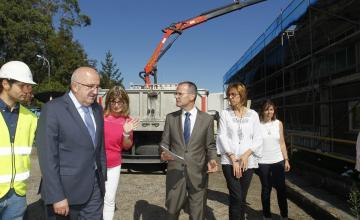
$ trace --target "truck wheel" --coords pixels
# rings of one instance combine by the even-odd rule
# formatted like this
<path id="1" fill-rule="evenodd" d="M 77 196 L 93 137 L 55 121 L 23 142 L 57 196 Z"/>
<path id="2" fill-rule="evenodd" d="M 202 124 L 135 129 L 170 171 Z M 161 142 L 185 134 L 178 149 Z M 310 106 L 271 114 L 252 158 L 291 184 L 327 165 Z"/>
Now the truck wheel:
<path id="1" fill-rule="evenodd" d="M 136 147 L 135 152 L 138 155 L 159 155 L 159 146 L 155 144 L 151 144 L 153 145 L 141 145 Z"/>

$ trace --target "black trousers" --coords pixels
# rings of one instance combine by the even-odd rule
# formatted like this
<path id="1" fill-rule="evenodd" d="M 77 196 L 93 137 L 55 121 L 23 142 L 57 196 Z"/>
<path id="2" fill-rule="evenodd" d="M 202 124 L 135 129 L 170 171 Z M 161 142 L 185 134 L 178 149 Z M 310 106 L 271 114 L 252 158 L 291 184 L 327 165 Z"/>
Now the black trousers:
<path id="1" fill-rule="evenodd" d="M 229 191 L 229 220 L 236 220 L 243 219 L 245 218 L 246 198 L 247 194 L 250 184 L 254 171 L 254 169 L 249 169 L 244 172 L 242 177 L 240 179 L 236 178 L 233 174 L 233 166 L 231 165 L 222 165 L 223 174 L 224 174 L 227 183 L 227 187 Z"/>
<path id="2" fill-rule="evenodd" d="M 259 174 L 262 186 L 261 195 L 262 204 L 263 208 L 263 215 L 267 218 L 271 218 L 270 203 L 270 199 L 272 187 L 276 188 L 277 194 L 277 198 L 281 216 L 284 217 L 288 217 L 288 209 L 286 191 L 285 180 L 284 161 L 280 161 L 280 162 L 272 164 L 259 164 Z"/>

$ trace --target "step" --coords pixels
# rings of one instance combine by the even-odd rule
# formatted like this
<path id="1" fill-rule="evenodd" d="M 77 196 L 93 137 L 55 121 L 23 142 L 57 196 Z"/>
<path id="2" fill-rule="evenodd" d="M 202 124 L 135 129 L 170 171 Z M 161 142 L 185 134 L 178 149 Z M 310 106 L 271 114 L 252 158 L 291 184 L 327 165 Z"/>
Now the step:
<path id="1" fill-rule="evenodd" d="M 308 212 L 316 219 L 337 219 L 346 220 L 355 219 L 355 217 L 351 215 L 349 210 L 348 203 L 329 193 L 329 192 L 314 186 L 306 181 L 301 177 L 295 174 L 291 173 L 286 175 L 286 184 L 287 188 L 288 198 Z"/>

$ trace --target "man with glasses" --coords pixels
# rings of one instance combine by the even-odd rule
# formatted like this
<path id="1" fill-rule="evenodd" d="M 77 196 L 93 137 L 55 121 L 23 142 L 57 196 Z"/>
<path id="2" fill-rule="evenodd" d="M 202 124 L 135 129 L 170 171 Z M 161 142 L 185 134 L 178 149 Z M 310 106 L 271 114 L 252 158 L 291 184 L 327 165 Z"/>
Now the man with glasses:
<path id="1" fill-rule="evenodd" d="M 71 79 L 70 91 L 64 95 L 49 102 L 43 107 L 39 122 L 36 138 L 38 149 L 40 169 L 42 174 L 41 195 L 46 205 L 47 215 L 47 219 L 64 219 L 65 216 L 70 219 L 102 220 L 103 200 L 105 189 L 104 184 L 106 176 L 106 162 L 104 146 L 104 124 L 102 107 L 95 101 L 97 97 L 100 81 L 99 75 L 95 69 L 88 67 L 80 67 L 73 72 Z"/>
<path id="2" fill-rule="evenodd" d="M 26 95 L 31 89 L 34 83 L 30 69 L 26 64 L 20 61 L 10 61 L 2 66 L 0 70 L 0 161 L 0 219 L 9 220 L 18 220 L 22 219 L 27 206 L 26 203 L 26 181 L 30 174 L 30 155 L 35 133 L 37 122 L 37 117 L 26 108 L 20 104 L 26 99 Z"/>
<path id="3" fill-rule="evenodd" d="M 178 219 L 181 209 L 185 208 L 189 208 L 190 219 L 195 219 L 200 220 L 205 219 L 205 214 L 207 195 L 208 173 L 217 172 L 216 151 L 214 136 L 214 124 L 212 116 L 198 110 L 195 106 L 195 102 L 197 94 L 197 86 L 192 82 L 185 81 L 178 84 L 175 95 L 176 106 L 181 109 L 167 115 L 161 142 L 160 145 L 167 148 L 171 153 L 165 150 L 161 153 L 161 159 L 168 162 L 166 181 L 166 197 L 167 219 Z M 171 152 L 182 158 L 174 157 Z"/>

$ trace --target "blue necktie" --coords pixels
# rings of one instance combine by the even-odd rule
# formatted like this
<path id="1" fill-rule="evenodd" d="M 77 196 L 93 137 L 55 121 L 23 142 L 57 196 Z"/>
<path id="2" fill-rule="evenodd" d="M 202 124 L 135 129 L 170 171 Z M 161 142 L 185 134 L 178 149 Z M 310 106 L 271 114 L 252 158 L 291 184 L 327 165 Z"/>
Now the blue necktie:
<path id="1" fill-rule="evenodd" d="M 93 142 L 94 146 L 95 146 L 95 127 L 89 111 L 88 107 L 83 106 L 82 108 L 85 114 L 84 118 L 85 120 L 85 124 L 87 128 Z"/>
<path id="2" fill-rule="evenodd" d="M 190 116 L 191 114 L 188 112 L 186 112 L 185 114 L 186 118 L 185 116 L 184 129 L 184 134 L 183 132 L 185 143 L 186 144 L 188 144 L 190 137 L 190 131 L 191 127 Z"/>

